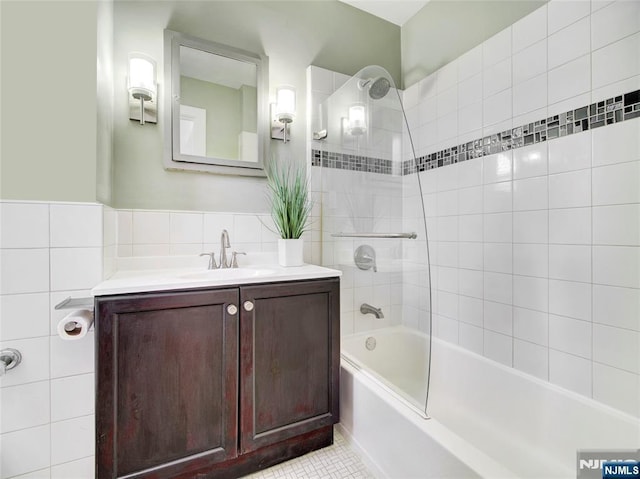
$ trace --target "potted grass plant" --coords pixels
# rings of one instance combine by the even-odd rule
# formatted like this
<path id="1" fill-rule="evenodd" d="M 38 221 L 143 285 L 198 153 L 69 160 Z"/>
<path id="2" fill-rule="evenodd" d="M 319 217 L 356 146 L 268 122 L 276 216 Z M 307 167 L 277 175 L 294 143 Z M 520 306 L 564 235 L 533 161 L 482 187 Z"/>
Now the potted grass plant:
<path id="1" fill-rule="evenodd" d="M 276 161 L 272 161 L 267 169 L 267 179 L 270 198 L 272 218 L 280 238 L 278 242 L 279 264 L 286 267 L 303 265 L 303 241 L 301 237 L 308 227 L 312 205 L 309 196 L 309 188 L 304 169 L 299 165 L 292 163 L 282 166 Z"/>

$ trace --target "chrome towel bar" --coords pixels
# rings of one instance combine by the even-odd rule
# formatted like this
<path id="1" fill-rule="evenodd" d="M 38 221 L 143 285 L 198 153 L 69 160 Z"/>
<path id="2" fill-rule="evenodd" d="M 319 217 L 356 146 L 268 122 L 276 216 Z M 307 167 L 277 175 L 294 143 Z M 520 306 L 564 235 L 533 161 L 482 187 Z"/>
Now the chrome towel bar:
<path id="1" fill-rule="evenodd" d="M 357 238 L 389 238 L 412 239 L 416 239 L 418 235 L 414 232 L 409 233 L 337 233 L 331 234 L 332 237 Z"/>

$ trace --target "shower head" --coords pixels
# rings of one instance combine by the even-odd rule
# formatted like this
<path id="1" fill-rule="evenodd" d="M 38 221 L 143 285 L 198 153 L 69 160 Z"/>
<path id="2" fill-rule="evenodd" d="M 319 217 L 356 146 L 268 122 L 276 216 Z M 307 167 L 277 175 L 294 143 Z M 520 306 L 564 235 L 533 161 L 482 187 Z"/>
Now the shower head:
<path id="1" fill-rule="evenodd" d="M 358 86 L 362 91 L 366 88 L 371 99 L 376 100 L 383 98 L 388 92 L 391 86 L 390 82 L 387 78 L 383 77 L 378 77 L 374 78 L 371 78 L 358 81 Z"/>

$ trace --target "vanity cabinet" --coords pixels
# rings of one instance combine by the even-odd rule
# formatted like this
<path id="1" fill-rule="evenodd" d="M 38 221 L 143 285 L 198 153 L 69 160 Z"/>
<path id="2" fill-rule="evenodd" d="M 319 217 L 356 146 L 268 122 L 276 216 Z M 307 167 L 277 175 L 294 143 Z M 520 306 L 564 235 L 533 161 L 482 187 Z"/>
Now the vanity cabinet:
<path id="1" fill-rule="evenodd" d="M 100 296 L 96 298 L 97 393 L 96 398 L 96 467 L 98 479 L 117 478 L 231 478 L 250 473 L 333 443 L 333 423 L 338 422 L 339 346 L 339 279 L 327 279 L 189 290 Z"/>

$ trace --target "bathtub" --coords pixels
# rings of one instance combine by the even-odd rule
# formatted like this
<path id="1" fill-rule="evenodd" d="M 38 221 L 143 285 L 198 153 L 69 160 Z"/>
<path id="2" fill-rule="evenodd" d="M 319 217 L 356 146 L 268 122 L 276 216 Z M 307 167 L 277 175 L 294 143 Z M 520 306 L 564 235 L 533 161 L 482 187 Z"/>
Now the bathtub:
<path id="1" fill-rule="evenodd" d="M 403 478 L 514 478 L 576 478 L 576 450 L 581 449 L 640 449 L 640 421 L 626 414 L 438 339 L 433 339 L 429 402 L 426 415 L 422 407 L 426 369 L 418 362 L 425 359 L 428 349 L 428 336 L 403 327 L 394 327 L 342 339 L 341 382 L 341 431 L 377 477 Z M 372 337 L 376 340 L 375 350 L 366 349 L 365 342 Z M 400 393 L 392 382 L 396 376 L 406 391 Z"/>

